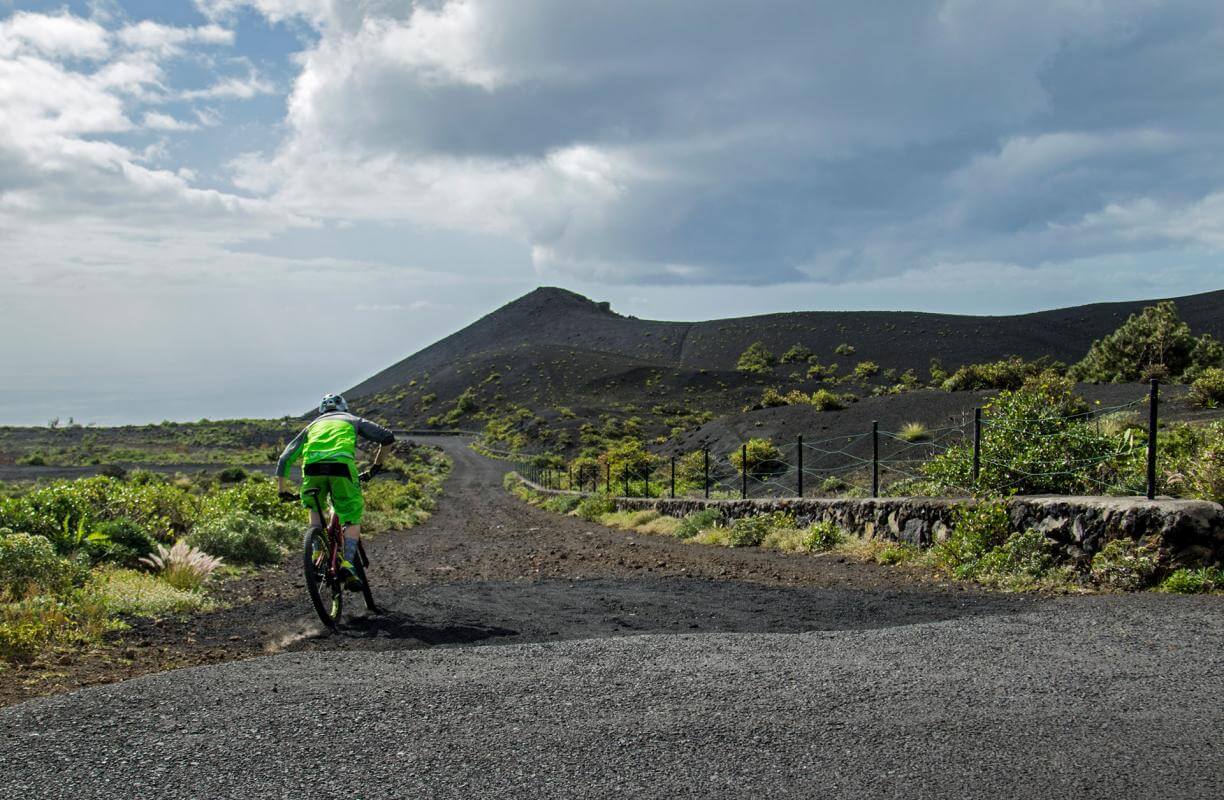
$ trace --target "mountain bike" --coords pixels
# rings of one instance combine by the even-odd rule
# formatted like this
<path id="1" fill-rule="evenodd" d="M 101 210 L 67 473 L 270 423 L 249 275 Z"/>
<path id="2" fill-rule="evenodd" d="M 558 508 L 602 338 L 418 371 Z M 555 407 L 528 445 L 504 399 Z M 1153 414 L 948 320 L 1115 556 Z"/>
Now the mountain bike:
<path id="1" fill-rule="evenodd" d="M 312 503 L 321 520 L 329 519 L 325 527 L 311 526 L 305 533 L 303 540 L 303 569 L 309 596 L 320 619 L 332 632 L 336 631 L 343 609 L 346 578 L 342 575 L 340 564 L 343 553 L 344 533 L 339 517 L 333 510 L 329 517 L 324 513 L 318 489 L 304 491 L 302 496 Z M 361 583 L 361 592 L 368 610 L 375 613 L 377 609 L 365 570 L 369 563 L 363 544 L 359 539 L 357 557 L 353 562 L 354 573 Z M 359 482 L 366 483 L 381 469 L 378 464 L 381 445 L 371 466 L 359 475 Z"/>

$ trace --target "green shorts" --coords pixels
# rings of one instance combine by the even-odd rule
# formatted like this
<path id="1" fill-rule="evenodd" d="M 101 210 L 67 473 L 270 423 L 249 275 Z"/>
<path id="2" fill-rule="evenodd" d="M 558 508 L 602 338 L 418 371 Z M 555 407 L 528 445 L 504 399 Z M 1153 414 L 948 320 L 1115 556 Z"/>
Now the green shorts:
<path id="1" fill-rule="evenodd" d="M 318 462 L 330 466 L 346 466 L 349 475 L 303 475 L 301 502 L 303 506 L 311 510 L 315 510 L 315 501 L 307 492 L 317 489 L 319 503 L 325 511 L 329 500 L 343 526 L 360 524 L 364 510 L 364 503 L 355 465 L 351 462 L 338 462 Z"/>

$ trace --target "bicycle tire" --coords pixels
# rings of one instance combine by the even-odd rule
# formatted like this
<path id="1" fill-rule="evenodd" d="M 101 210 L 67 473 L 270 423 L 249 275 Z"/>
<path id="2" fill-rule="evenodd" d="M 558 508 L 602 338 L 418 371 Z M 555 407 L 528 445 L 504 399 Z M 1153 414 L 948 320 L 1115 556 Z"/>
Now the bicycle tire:
<path id="1" fill-rule="evenodd" d="M 303 540 L 303 572 L 309 595 L 313 606 L 320 619 L 331 631 L 335 632 L 343 610 L 343 589 L 337 581 L 327 579 L 325 562 L 329 549 L 327 538 L 322 529 L 317 527 L 311 527 L 305 532 Z M 324 564 L 319 564 L 319 556 L 323 559 Z M 327 598 L 323 597 L 326 590 Z"/>
<path id="2" fill-rule="evenodd" d="M 374 612 L 379 611 L 375 603 L 364 566 L 365 559 L 359 555 L 353 562 L 354 568 L 354 572 L 361 582 L 361 590 L 368 610 Z"/>

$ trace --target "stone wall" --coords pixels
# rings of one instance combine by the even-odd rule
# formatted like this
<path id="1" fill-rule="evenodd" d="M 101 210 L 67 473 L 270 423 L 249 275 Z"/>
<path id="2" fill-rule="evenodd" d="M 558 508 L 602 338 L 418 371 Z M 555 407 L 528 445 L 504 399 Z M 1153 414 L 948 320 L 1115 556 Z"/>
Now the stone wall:
<path id="1" fill-rule="evenodd" d="M 1088 558 L 1110 540 L 1120 538 L 1156 540 L 1172 565 L 1193 565 L 1224 562 L 1224 506 L 1206 501 L 1109 497 L 1024 496 L 1006 500 L 1014 530 L 1038 529 L 1059 544 L 1065 556 L 1076 561 Z M 716 510 L 723 520 L 778 511 L 793 514 L 802 526 L 815 521 L 828 521 L 859 535 L 908 542 L 922 547 L 944 539 L 949 532 L 955 507 L 975 500 L 932 498 L 706 500 L 696 498 L 611 498 L 618 510 L 654 510 L 677 518 L 708 508 Z M 581 494 L 547 489 L 529 484 L 542 494 Z"/>

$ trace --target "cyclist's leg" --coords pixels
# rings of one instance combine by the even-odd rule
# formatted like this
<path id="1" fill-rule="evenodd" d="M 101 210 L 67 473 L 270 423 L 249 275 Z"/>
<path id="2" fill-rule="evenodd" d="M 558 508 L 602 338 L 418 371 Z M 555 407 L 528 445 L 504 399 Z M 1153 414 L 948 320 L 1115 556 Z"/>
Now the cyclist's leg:
<path id="1" fill-rule="evenodd" d="M 346 559 L 352 561 L 355 556 L 361 533 L 360 525 L 364 511 L 364 504 L 360 484 L 357 478 L 355 466 L 349 465 L 352 473 L 351 479 L 336 477 L 332 478 L 329 485 L 332 493 L 332 501 L 344 529 Z"/>

